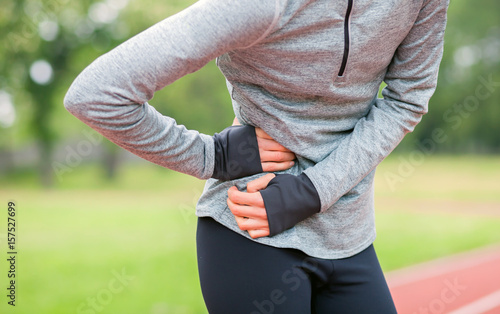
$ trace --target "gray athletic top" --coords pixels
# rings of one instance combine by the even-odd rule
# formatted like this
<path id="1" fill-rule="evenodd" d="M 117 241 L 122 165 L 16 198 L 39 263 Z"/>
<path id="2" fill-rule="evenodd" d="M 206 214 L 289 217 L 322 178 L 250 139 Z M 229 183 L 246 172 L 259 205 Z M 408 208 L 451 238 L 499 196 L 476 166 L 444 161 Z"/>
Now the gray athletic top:
<path id="1" fill-rule="evenodd" d="M 352 256 L 370 245 L 375 240 L 373 180 L 376 167 L 416 125 L 427 111 L 428 102 L 436 87 L 438 68 L 442 55 L 448 0 L 393 0 L 383 1 L 361 0 L 202 0 L 187 9 L 160 22 L 97 59 L 76 78 L 65 98 L 65 106 L 71 113 L 118 145 L 156 164 L 200 178 L 208 180 L 196 210 L 197 216 L 210 216 L 232 230 L 248 237 L 247 232 L 240 230 L 226 203 L 228 188 L 235 185 L 243 191 L 247 183 L 263 174 L 225 182 L 211 179 L 214 167 L 214 142 L 212 137 L 176 124 L 174 119 L 162 115 L 147 103 L 156 91 L 189 73 L 196 71 L 216 57 L 218 66 L 226 78 L 236 117 L 241 123 L 260 127 L 277 141 L 295 153 L 298 159 L 294 167 L 282 173 L 297 175 L 304 171 L 317 189 L 321 202 L 321 211 L 276 236 L 259 238 L 254 241 L 277 247 L 296 248 L 313 257 L 334 259 Z M 388 83 L 381 100 L 376 97 L 381 81 Z"/>

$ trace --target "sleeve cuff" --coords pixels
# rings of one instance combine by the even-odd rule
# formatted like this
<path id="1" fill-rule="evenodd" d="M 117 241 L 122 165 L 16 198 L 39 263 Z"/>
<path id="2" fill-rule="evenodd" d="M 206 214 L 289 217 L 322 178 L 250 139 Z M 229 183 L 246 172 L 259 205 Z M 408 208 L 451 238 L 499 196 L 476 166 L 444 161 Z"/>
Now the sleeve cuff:
<path id="1" fill-rule="evenodd" d="M 278 175 L 270 181 L 266 189 L 260 191 L 263 198 L 268 220 L 270 232 L 270 236 L 278 234 L 294 226 L 301 221 L 319 212 L 321 207 L 319 196 L 314 186 L 309 178 L 303 173 L 298 176 L 287 174 L 282 174 Z"/>
<path id="2" fill-rule="evenodd" d="M 262 168 L 257 139 L 254 127 L 246 125 L 230 126 L 220 133 L 216 133 L 213 137 L 214 141 L 214 147 L 215 163 L 212 178 L 227 181 L 263 172 Z"/>

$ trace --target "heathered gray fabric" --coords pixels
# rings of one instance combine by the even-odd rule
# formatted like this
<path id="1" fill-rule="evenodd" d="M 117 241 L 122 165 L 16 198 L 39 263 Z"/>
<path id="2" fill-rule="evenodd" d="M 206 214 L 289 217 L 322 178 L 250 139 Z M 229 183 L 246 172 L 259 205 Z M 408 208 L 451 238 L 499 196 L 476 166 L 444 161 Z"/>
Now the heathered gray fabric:
<path id="1" fill-rule="evenodd" d="M 226 78 L 236 116 L 241 123 L 259 127 L 297 155 L 298 161 L 293 168 L 283 172 L 297 175 L 304 171 L 316 187 L 321 199 L 321 212 L 276 236 L 254 240 L 271 246 L 295 248 L 318 258 L 342 258 L 354 255 L 370 245 L 375 238 L 373 180 L 376 167 L 419 122 L 435 89 L 442 52 L 448 0 L 354 0 L 349 26 L 350 36 L 350 51 L 344 76 L 338 77 L 344 49 L 344 22 L 348 1 L 316 0 L 202 0 L 183 11 L 159 23 L 99 58 L 80 74 L 66 95 L 65 106 L 73 114 L 120 146 L 154 163 L 204 179 L 210 178 L 214 165 L 214 145 L 212 137 L 176 125 L 173 119 L 161 115 L 147 103 L 156 91 L 188 73 L 196 71 L 217 56 L 217 64 Z M 244 190 L 248 182 L 263 174 L 226 182 L 209 179 L 196 209 L 197 216 L 210 216 L 236 232 L 248 237 L 247 233 L 240 230 L 226 204 L 227 191 L 233 184 Z M 382 99 L 377 99 L 378 88 L 383 80 L 387 83 Z"/>

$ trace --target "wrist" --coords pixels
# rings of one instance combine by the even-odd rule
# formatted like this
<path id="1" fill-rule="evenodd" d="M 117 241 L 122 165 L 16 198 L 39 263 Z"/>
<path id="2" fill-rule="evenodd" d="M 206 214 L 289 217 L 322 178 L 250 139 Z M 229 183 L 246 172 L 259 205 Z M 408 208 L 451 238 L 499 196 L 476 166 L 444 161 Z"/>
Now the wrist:
<path id="1" fill-rule="evenodd" d="M 260 191 L 265 205 L 270 231 L 270 236 L 280 233 L 294 226 L 301 221 L 319 212 L 321 207 L 320 199 L 315 187 L 305 173 L 298 176 L 287 174 L 280 174 L 270 181 L 266 189 Z"/>
<path id="2" fill-rule="evenodd" d="M 246 125 L 230 126 L 219 133 L 217 133 L 213 136 L 215 148 L 215 163 L 212 178 L 227 181 L 251 175 L 262 172 L 262 168 L 257 139 L 254 127 Z"/>

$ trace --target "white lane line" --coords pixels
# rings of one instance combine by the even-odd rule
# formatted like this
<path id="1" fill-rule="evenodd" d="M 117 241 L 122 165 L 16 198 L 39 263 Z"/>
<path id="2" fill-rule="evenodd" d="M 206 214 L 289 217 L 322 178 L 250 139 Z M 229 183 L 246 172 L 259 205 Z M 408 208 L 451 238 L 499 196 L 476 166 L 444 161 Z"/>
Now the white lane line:
<path id="1" fill-rule="evenodd" d="M 449 313 L 450 314 L 469 314 L 473 313 L 478 314 L 484 313 L 497 307 L 500 306 L 500 289 L 494 292 L 462 307 L 456 310 Z"/>
<path id="2" fill-rule="evenodd" d="M 457 254 L 408 267 L 398 270 L 392 271 L 386 274 L 386 278 L 390 288 L 393 288 L 420 281 L 449 273 L 469 268 L 488 262 L 498 259 L 500 260 L 500 246 L 497 244 L 489 246 L 471 251 Z"/>

